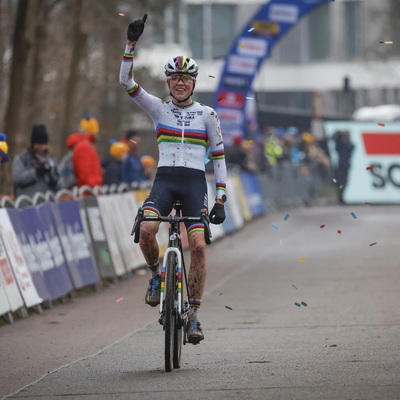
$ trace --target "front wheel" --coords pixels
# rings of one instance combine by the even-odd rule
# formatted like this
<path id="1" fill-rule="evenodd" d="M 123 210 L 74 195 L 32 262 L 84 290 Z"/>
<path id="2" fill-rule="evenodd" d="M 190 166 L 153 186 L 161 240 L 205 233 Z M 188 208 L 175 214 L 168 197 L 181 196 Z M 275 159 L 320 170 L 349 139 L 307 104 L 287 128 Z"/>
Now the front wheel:
<path id="1" fill-rule="evenodd" d="M 183 329 L 184 322 L 180 317 L 180 315 L 178 315 L 178 310 L 176 306 L 175 321 L 174 344 L 173 360 L 173 364 L 174 368 L 180 368 L 181 364 L 181 357 L 183 337 L 182 331 Z M 176 285 L 176 299 L 178 299 L 178 285 Z M 181 296 L 181 310 L 183 310 L 183 296 Z"/>
<path id="2" fill-rule="evenodd" d="M 174 349 L 176 325 L 175 294 L 176 296 L 176 264 L 177 262 L 175 253 L 172 252 L 168 254 L 166 269 L 165 302 L 165 371 L 170 373 L 174 365 Z"/>

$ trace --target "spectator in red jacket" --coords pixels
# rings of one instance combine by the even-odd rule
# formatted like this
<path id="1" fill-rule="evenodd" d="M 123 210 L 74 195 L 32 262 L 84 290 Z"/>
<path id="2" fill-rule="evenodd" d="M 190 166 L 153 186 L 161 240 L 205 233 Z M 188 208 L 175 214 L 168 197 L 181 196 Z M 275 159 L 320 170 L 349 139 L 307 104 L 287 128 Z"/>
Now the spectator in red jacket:
<path id="1" fill-rule="evenodd" d="M 72 158 L 73 169 L 76 180 L 76 185 L 79 187 L 86 185 L 92 187 L 101 186 L 103 182 L 102 170 L 99 155 L 95 146 L 99 129 L 98 121 L 89 115 L 88 115 L 80 121 L 80 132 L 70 135 L 66 144 L 73 147 Z"/>

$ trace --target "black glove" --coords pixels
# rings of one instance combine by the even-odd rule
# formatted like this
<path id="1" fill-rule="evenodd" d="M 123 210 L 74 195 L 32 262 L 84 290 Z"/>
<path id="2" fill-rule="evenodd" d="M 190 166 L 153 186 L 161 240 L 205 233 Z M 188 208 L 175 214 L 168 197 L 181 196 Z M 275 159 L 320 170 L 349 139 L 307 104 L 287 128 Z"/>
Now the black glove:
<path id="1" fill-rule="evenodd" d="M 214 224 L 219 224 L 223 223 L 225 219 L 225 215 L 224 206 L 223 204 L 215 203 L 215 204 L 211 211 L 209 215 L 210 222 Z"/>
<path id="2" fill-rule="evenodd" d="M 38 176 L 43 176 L 49 172 L 50 168 L 50 166 L 46 163 L 39 163 L 36 169 L 36 172 Z"/>
<path id="3" fill-rule="evenodd" d="M 147 18 L 147 13 L 145 13 L 142 20 L 139 19 L 129 24 L 127 33 L 127 37 L 129 41 L 138 41 L 139 38 L 143 32 L 144 29 L 144 25 Z"/>

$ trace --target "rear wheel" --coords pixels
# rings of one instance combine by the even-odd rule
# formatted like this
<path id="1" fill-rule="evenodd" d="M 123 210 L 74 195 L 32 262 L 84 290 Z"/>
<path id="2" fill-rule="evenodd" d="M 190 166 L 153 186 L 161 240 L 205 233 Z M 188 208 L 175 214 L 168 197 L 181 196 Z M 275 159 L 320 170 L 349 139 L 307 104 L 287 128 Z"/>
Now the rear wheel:
<path id="1" fill-rule="evenodd" d="M 172 370 L 174 363 L 174 339 L 176 327 L 175 299 L 176 287 L 176 254 L 172 252 L 168 256 L 166 268 L 167 270 L 166 274 L 165 297 L 165 368 L 166 372 L 170 372 Z"/>

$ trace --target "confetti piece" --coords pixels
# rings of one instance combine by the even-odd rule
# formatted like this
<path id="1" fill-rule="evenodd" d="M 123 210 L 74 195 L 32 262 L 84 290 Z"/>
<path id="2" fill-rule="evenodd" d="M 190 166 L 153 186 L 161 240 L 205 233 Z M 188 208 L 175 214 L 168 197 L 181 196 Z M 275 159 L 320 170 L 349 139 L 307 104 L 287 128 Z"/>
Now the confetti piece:
<path id="1" fill-rule="evenodd" d="M 117 304 L 118 303 L 124 300 L 124 299 L 125 298 L 121 297 L 117 299 L 116 300 Z"/>
<path id="2" fill-rule="evenodd" d="M 379 126 L 385 127 L 385 124 L 383 123 L 378 123 L 378 127 Z"/>
<path id="3" fill-rule="evenodd" d="M 366 167 L 366 170 L 372 170 L 373 168 L 372 164 L 371 166 Z"/>
<path id="4" fill-rule="evenodd" d="M 273 223 L 272 226 L 274 228 L 278 230 L 278 226 L 277 225 Z"/>
<path id="5" fill-rule="evenodd" d="M 334 183 L 338 183 L 337 182 L 335 178 L 332 179 Z"/>
<path id="6" fill-rule="evenodd" d="M 249 29 L 248 32 L 252 32 L 255 28 L 253 27 Z"/>
<path id="7" fill-rule="evenodd" d="M 337 233 L 340 234 L 343 232 L 341 230 L 337 230 Z"/>
<path id="8" fill-rule="evenodd" d="M 297 307 L 301 307 L 301 304 L 296 302 L 294 303 Z"/>
<path id="9" fill-rule="evenodd" d="M 357 217 L 354 212 L 351 212 L 351 216 L 355 219 L 357 219 Z"/>
<path id="10" fill-rule="evenodd" d="M 284 221 L 287 221 L 289 218 L 289 214 L 286 214 L 284 217 Z"/>
<path id="11" fill-rule="evenodd" d="M 211 78 L 215 78 L 215 76 L 211 75 L 207 75 Z"/>
<path id="12" fill-rule="evenodd" d="M 300 303 L 302 304 L 302 305 L 306 307 L 307 307 L 307 303 L 304 302 L 304 301 Z"/>
<path id="13" fill-rule="evenodd" d="M 132 139 L 129 139 L 129 141 L 135 144 L 137 144 L 137 142 Z"/>
<path id="14" fill-rule="evenodd" d="M 125 14 L 121 12 L 117 14 L 120 16 L 125 16 Z"/>
<path id="15" fill-rule="evenodd" d="M 253 97 L 246 97 L 246 99 L 251 100 L 253 100 Z"/>
<path id="16" fill-rule="evenodd" d="M 306 258 L 304 257 L 300 257 L 302 258 L 298 258 L 298 262 L 300 263 L 304 263 L 306 260 Z"/>
<path id="17" fill-rule="evenodd" d="M 230 310 L 233 310 L 231 307 L 227 306 L 224 307 Z"/>
<path id="18" fill-rule="evenodd" d="M 320 224 L 320 229 L 321 229 L 325 227 L 325 224 L 321 225 Z"/>
<path id="19" fill-rule="evenodd" d="M 370 246 L 373 246 L 377 244 L 377 242 L 373 242 L 375 243 L 371 243 Z"/>
<path id="20" fill-rule="evenodd" d="M 378 43 L 385 44 L 393 44 L 393 41 L 381 41 Z"/>
<path id="21" fill-rule="evenodd" d="M 244 48 L 245 47 L 242 43 L 242 45 L 237 46 L 240 48 Z"/>
<path id="22" fill-rule="evenodd" d="M 292 285 L 297 291 L 298 289 L 293 283 Z"/>

